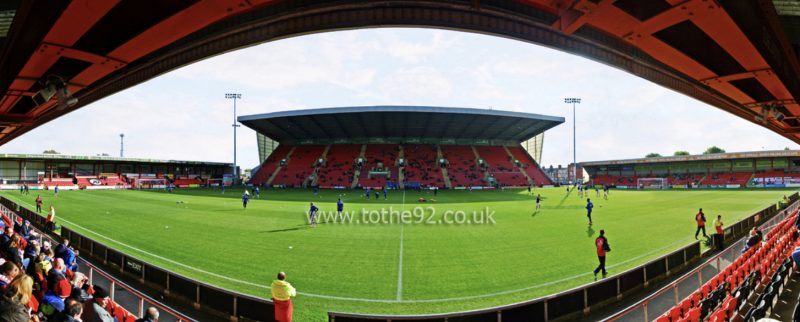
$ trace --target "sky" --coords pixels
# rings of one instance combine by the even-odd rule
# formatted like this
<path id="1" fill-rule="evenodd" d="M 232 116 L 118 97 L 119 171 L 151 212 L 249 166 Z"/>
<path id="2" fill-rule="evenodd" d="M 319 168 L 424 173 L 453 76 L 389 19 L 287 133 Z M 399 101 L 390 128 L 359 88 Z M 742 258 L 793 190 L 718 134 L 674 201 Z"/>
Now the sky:
<path id="1" fill-rule="evenodd" d="M 714 144 L 730 152 L 790 149 L 798 149 L 797 145 L 777 134 L 711 106 L 627 73 L 588 59 L 532 44 L 491 36 L 444 30 L 392 28 L 328 32 L 270 42 L 218 55 L 180 68 L 98 101 L 35 129 L 0 147 L 0 153 L 39 153 L 48 149 L 71 155 L 119 154 L 121 133 L 125 134 L 125 157 L 233 162 L 233 102 L 224 98 L 225 93 L 242 93 L 242 99 L 237 101 L 237 115 L 243 115 L 321 107 L 381 105 L 416 105 L 488 108 L 566 117 L 566 122 L 545 133 L 542 166 L 565 164 L 572 162 L 573 123 L 572 106 L 564 103 L 564 97 L 579 97 L 583 100 L 577 107 L 577 158 L 579 162 L 643 157 L 650 152 L 670 155 L 681 149 L 697 155 Z M 259 164 L 255 131 L 243 126 L 237 132 L 237 162 L 244 170 Z"/>

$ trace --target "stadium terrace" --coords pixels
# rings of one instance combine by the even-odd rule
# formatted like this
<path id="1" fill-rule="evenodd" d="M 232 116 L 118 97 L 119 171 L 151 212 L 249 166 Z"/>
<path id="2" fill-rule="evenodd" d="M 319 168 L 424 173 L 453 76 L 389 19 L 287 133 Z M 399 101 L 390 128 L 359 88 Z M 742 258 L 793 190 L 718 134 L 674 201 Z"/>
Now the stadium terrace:
<path id="1" fill-rule="evenodd" d="M 149 159 L 137 158 L 125 158 L 106 156 L 79 156 L 56 154 L 0 154 L 0 189 L 18 189 L 22 184 L 30 189 L 50 189 L 57 186 L 62 190 L 86 189 L 165 188 L 168 183 L 180 187 L 197 187 L 210 184 L 216 185 L 224 181 L 229 185 L 232 181 L 232 164 L 215 162 Z"/>
<path id="2" fill-rule="evenodd" d="M 240 121 L 274 143 L 265 143 L 265 138 L 260 138 L 260 144 L 278 145 L 261 166 L 253 171 L 251 182 L 256 185 L 299 187 L 316 186 L 323 188 L 389 187 L 398 188 L 438 187 L 463 189 L 507 186 L 552 185 L 533 156 L 541 156 L 543 132 L 564 122 L 564 118 L 526 113 L 482 109 L 418 106 L 368 106 L 309 109 L 238 117 Z"/>
<path id="3" fill-rule="evenodd" d="M 660 157 L 604 161 L 584 162 L 580 165 L 586 170 L 591 178 L 590 184 L 613 186 L 620 189 L 652 189 L 719 188 L 771 188 L 800 187 L 800 151 L 763 151 Z"/>

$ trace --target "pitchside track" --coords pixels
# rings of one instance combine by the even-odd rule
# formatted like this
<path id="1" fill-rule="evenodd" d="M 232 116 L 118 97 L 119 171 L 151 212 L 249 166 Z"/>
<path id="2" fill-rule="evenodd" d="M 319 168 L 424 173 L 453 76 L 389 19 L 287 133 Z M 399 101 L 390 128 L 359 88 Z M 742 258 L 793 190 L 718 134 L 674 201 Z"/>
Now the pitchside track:
<path id="1" fill-rule="evenodd" d="M 295 316 L 298 321 L 323 321 L 328 310 L 370 313 L 416 314 L 449 312 L 508 304 L 549 294 L 593 281 L 592 270 L 597 264 L 593 242 L 600 229 L 605 229 L 613 251 L 607 256 L 610 276 L 680 248 L 693 241 L 694 215 L 701 206 L 710 220 L 719 213 L 727 225 L 781 199 L 788 190 L 611 191 L 608 201 L 589 193 L 595 205 L 593 226 L 587 226 L 584 200 L 562 188 L 534 189 L 544 197 L 541 211 L 535 212 L 534 197 L 522 190 L 490 191 L 440 191 L 436 197 L 430 192 L 390 191 L 387 198 L 365 200 L 362 191 L 323 190 L 315 197 L 310 190 L 262 190 L 260 200 L 253 196 L 247 210 L 241 207 L 242 190 L 229 189 L 222 195 L 218 189 L 179 190 L 173 193 L 158 191 L 62 191 L 57 199 L 48 191 L 41 191 L 47 209 L 51 202 L 57 210 L 59 223 L 135 257 L 214 285 L 262 297 L 269 298 L 268 286 L 278 271 L 284 271 L 300 293 L 295 302 Z M 354 212 L 351 223 L 322 223 L 311 229 L 304 214 L 312 201 L 326 214 L 335 211 L 335 202 L 341 195 L 347 211 Z M 31 207 L 38 190 L 25 197 L 12 191 L 1 194 Z"/>

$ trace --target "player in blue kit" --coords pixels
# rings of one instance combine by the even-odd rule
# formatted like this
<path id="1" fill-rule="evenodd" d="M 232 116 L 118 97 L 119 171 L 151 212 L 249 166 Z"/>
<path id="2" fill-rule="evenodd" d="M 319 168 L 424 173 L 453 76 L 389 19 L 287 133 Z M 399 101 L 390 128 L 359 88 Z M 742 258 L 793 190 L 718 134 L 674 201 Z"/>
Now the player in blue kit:
<path id="1" fill-rule="evenodd" d="M 309 221 L 312 228 L 315 227 L 316 227 L 316 218 L 317 212 L 319 209 L 313 203 L 310 203 L 309 214 Z"/>
<path id="2" fill-rule="evenodd" d="M 342 220 L 342 215 L 344 204 L 340 197 L 337 202 L 337 213 L 339 217 L 339 220 Z"/>

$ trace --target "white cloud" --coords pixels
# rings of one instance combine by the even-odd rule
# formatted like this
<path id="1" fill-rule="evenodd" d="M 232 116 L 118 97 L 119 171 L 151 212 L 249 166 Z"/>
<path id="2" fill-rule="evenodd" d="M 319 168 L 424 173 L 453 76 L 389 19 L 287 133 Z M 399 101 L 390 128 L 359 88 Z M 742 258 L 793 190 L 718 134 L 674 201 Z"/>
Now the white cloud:
<path id="1" fill-rule="evenodd" d="M 386 33 L 382 43 L 385 43 L 386 53 L 390 56 L 409 64 L 417 64 L 425 61 L 434 55 L 447 55 L 447 50 L 459 43 L 458 33 L 448 32 L 438 30 L 434 30 L 429 33 L 433 36 L 426 42 L 414 41 L 407 41 L 399 38 L 394 34 L 390 32 Z"/>

